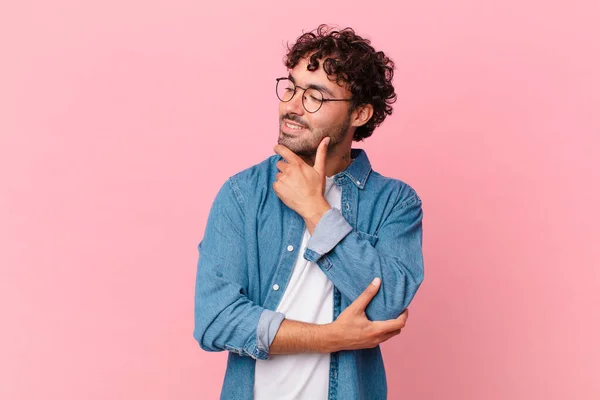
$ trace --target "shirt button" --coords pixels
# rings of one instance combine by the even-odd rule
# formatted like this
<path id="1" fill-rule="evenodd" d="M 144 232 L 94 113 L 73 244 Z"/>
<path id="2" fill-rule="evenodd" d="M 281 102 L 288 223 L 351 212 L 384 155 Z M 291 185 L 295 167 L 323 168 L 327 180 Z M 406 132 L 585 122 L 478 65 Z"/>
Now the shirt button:
<path id="1" fill-rule="evenodd" d="M 349 210 L 350 208 L 349 203 L 346 203 L 346 209 Z"/>
<path id="2" fill-rule="evenodd" d="M 279 290 L 279 286 L 278 284 L 274 284 L 273 286 L 273 290 L 275 290 L 275 291 Z"/>
<path id="3" fill-rule="evenodd" d="M 360 185 L 360 181 L 357 181 L 357 184 Z"/>
<path id="4" fill-rule="evenodd" d="M 293 252 L 294 247 L 292 245 L 288 245 L 287 248 L 287 250 L 291 252 L 292 250 Z"/>

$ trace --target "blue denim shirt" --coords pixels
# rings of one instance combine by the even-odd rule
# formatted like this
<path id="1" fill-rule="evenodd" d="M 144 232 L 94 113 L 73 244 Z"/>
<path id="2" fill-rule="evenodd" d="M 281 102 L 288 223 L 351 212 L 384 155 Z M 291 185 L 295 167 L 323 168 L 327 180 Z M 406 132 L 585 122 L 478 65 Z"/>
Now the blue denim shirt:
<path id="1" fill-rule="evenodd" d="M 204 236 L 198 246 L 199 253 L 195 291 L 195 325 L 193 334 L 202 349 L 208 351 L 228 351 L 228 360 L 221 395 L 221 400 L 249 400 L 253 398 L 255 359 L 268 359 L 270 346 L 284 317 L 282 313 L 275 311 L 285 291 L 297 258 L 305 227 L 304 219 L 280 200 L 272 188 L 277 172 L 276 162 L 283 159 L 278 153 L 230 177 L 221 187 L 210 209 Z M 346 169 L 334 176 L 334 183 L 341 188 L 341 209 L 333 208 L 326 212 L 316 226 L 301 257 L 318 265 L 334 285 L 334 319 L 363 292 L 375 277 L 381 277 L 381 287 L 364 312 L 371 321 L 397 318 L 411 302 L 424 278 L 422 247 L 422 202 L 414 189 L 402 181 L 384 176 L 374 171 L 364 149 L 351 149 L 352 162 Z M 386 377 L 380 346 L 367 349 L 331 352 L 328 400 L 381 400 L 387 397 Z"/>

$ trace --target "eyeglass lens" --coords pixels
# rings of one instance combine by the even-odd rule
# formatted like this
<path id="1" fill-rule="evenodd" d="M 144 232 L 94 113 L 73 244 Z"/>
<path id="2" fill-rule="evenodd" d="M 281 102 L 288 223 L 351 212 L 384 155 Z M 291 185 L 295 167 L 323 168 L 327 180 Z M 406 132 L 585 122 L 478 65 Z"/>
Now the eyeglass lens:
<path id="1" fill-rule="evenodd" d="M 304 91 L 302 101 L 304 108 L 309 112 L 316 112 L 321 107 L 323 100 L 323 96 L 319 90 L 313 88 L 309 88 Z M 283 102 L 287 102 L 292 99 L 296 91 L 304 89 L 296 88 L 294 83 L 289 79 L 285 78 L 277 81 L 277 85 L 276 89 L 278 98 Z"/>

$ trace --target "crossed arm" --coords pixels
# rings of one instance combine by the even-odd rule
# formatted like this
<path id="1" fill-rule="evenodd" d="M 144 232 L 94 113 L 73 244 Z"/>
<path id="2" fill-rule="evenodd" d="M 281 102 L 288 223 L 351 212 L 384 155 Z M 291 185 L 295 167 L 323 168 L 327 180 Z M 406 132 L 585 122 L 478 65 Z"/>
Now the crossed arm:
<path id="1" fill-rule="evenodd" d="M 322 325 L 310 324 L 284 319 L 269 350 L 271 354 L 286 354 L 304 352 L 321 352 L 328 353 L 343 350 L 351 350 L 372 348 L 398 334 L 405 325 L 408 315 L 408 308 L 403 312 L 399 318 L 387 321 L 369 321 L 364 312 L 367 305 L 377 293 L 381 282 L 373 281 L 353 303 L 342 312 L 334 322 Z"/>
<path id="2" fill-rule="evenodd" d="M 268 359 L 270 354 L 284 354 L 304 352 L 331 352 L 354 346 L 370 346 L 366 341 L 346 339 L 349 327 L 370 335 L 370 340 L 397 333 L 407 318 L 397 318 L 411 301 L 423 278 L 421 247 L 421 225 L 422 213 L 420 200 L 411 188 L 397 203 L 379 230 L 376 248 L 363 233 L 354 231 L 336 208 L 325 213 L 316 225 L 304 255 L 306 259 L 316 263 L 345 296 L 355 304 L 374 277 L 382 278 L 381 290 L 367 293 L 361 304 L 349 311 L 345 311 L 331 324 L 319 325 L 286 319 L 282 313 L 264 308 L 250 300 L 243 291 L 248 284 L 245 274 L 244 206 L 234 194 L 238 184 L 233 176 L 222 186 L 210 210 L 204 237 L 200 244 L 195 296 L 195 323 L 194 336 L 205 351 L 229 351 L 259 359 Z M 359 319 L 361 311 L 370 325 Z"/>

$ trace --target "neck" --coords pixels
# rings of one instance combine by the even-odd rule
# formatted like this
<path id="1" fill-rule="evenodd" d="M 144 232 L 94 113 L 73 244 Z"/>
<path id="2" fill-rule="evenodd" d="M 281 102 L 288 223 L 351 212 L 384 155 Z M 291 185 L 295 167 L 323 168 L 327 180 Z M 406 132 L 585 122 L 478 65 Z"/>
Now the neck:
<path id="1" fill-rule="evenodd" d="M 331 177 L 343 171 L 350 165 L 352 161 L 350 148 L 346 148 L 344 149 L 328 149 L 326 160 L 326 176 Z M 315 156 L 310 157 L 302 156 L 300 157 L 309 165 L 314 166 Z"/>

